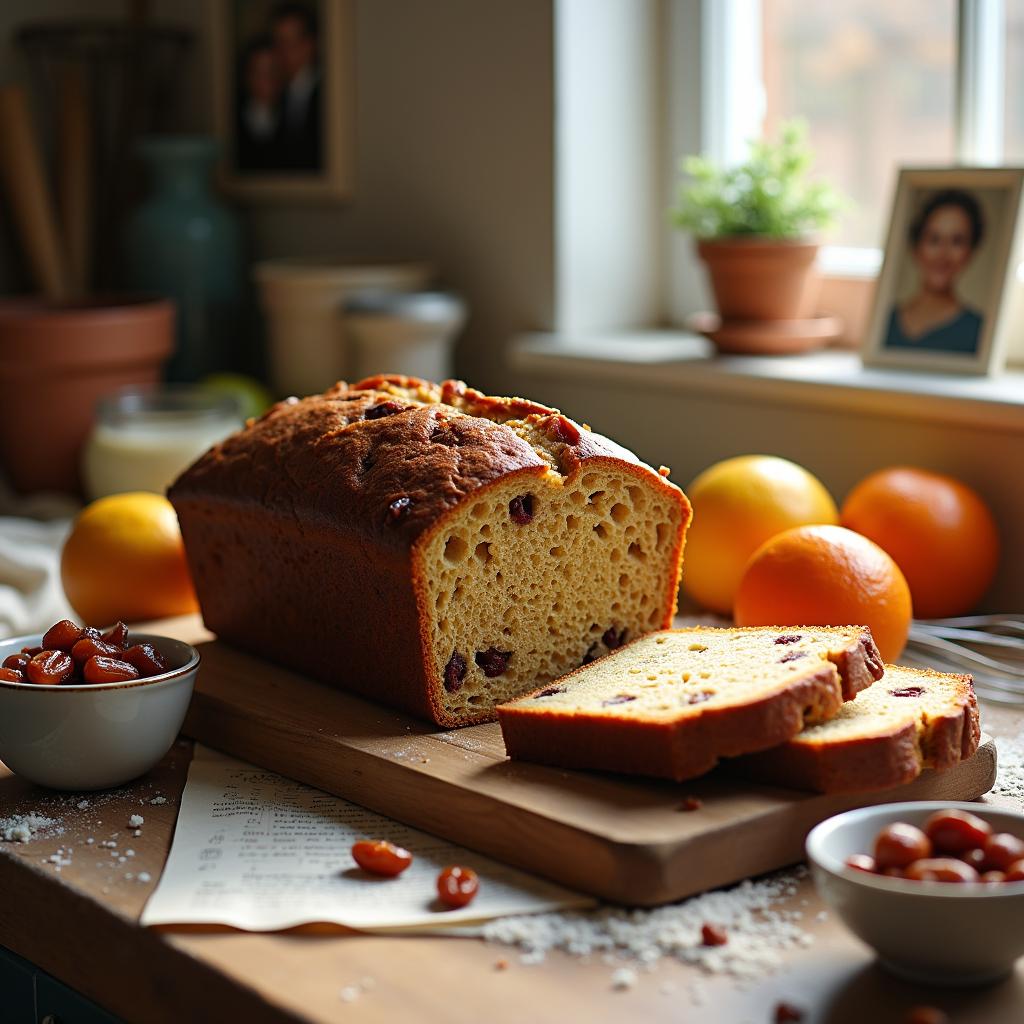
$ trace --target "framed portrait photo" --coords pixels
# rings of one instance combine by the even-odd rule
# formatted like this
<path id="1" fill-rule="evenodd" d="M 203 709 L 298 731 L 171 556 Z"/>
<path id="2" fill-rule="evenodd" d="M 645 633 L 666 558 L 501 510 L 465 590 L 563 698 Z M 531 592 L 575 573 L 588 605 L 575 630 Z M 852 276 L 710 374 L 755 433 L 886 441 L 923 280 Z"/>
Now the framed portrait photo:
<path id="1" fill-rule="evenodd" d="M 955 168 L 904 169 L 900 170 L 883 262 L 863 353 L 864 364 L 986 375 L 1002 368 L 1010 327 L 1007 314 L 1020 255 L 1020 220 L 1024 168 Z"/>
<path id="2" fill-rule="evenodd" d="M 258 200 L 344 199 L 351 195 L 354 85 L 351 0 L 215 0 L 211 5 L 211 44 L 215 130 L 222 145 L 220 179 L 225 191 L 239 198 Z"/>

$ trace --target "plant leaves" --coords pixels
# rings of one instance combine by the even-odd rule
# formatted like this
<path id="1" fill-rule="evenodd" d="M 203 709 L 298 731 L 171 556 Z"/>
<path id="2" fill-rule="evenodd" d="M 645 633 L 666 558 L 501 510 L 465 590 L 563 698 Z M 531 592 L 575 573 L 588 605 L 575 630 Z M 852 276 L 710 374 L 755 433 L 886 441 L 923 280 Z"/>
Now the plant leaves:
<path id="1" fill-rule="evenodd" d="M 782 124 L 777 142 L 751 139 L 747 161 L 737 167 L 719 168 L 702 156 L 687 156 L 679 162 L 683 177 L 679 187 L 677 202 L 670 215 L 674 225 L 703 239 L 737 236 L 755 236 L 780 239 L 806 238 L 832 225 L 849 203 L 830 183 L 808 178 L 813 162 L 813 151 L 807 140 L 806 123 L 793 119 Z"/>

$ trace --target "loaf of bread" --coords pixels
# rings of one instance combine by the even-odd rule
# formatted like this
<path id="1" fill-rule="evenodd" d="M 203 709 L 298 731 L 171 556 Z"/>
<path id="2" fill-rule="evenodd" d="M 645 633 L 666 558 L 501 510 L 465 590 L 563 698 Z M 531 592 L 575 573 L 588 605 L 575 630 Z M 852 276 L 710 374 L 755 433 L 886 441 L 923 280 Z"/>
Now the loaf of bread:
<path id="1" fill-rule="evenodd" d="M 543 684 L 643 633 L 669 625 L 674 612 L 689 505 L 680 489 L 624 449 L 542 405 L 520 399 L 488 397 L 454 380 L 437 385 L 410 378 L 382 376 L 300 400 L 288 399 L 201 457 L 170 487 L 205 623 L 226 642 L 449 727 L 493 719 L 495 705 Z"/>
<path id="2" fill-rule="evenodd" d="M 653 633 L 521 699 L 497 708 L 506 749 L 511 757 L 568 767 L 641 774 L 683 780 L 708 772 L 721 759 L 774 747 L 792 738 L 806 725 L 832 719 L 846 702 L 882 675 L 882 663 L 870 634 L 863 626 L 785 629 L 762 627 L 738 628 L 697 627 Z"/>
<path id="3" fill-rule="evenodd" d="M 806 728 L 800 734 L 778 748 L 738 760 L 734 766 L 749 778 L 828 793 L 858 792 L 885 789 L 912 781 L 926 768 L 943 771 L 974 755 L 980 740 L 979 712 L 971 677 L 887 665 L 883 678 L 840 708 L 838 714 L 829 721 Z"/>

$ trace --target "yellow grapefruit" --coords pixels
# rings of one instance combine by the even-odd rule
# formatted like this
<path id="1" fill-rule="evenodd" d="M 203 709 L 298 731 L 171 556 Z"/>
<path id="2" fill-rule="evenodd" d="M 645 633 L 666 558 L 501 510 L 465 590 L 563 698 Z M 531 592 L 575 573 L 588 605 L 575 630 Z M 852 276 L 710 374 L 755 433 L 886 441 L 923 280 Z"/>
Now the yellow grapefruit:
<path id="1" fill-rule="evenodd" d="M 687 538 L 682 585 L 690 597 L 705 607 L 724 615 L 731 614 L 737 587 L 749 559 L 763 543 L 784 530 L 805 524 L 838 524 L 838 510 L 830 494 L 817 478 L 795 463 L 774 456 L 751 455 L 732 458 L 713 465 L 698 476 L 686 490 L 693 507 L 693 519 Z"/>
<path id="2" fill-rule="evenodd" d="M 119 619 L 130 622 L 187 613 L 198 609 L 185 557 L 181 534 L 174 509 L 164 497 L 153 493 L 133 492 L 104 497 L 85 507 L 75 521 L 62 552 L 61 573 L 66 596 L 84 625 L 105 626 Z"/>

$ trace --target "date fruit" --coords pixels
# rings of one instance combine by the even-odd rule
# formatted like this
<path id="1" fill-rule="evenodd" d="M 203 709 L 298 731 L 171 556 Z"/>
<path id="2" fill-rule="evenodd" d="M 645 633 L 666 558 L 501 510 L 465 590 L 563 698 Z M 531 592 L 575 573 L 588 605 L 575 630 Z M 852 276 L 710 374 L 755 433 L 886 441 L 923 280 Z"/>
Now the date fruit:
<path id="1" fill-rule="evenodd" d="M 982 818 L 968 812 L 956 809 L 933 813 L 924 823 L 924 831 L 931 841 L 935 850 L 940 853 L 958 855 L 975 848 L 983 847 L 992 833 L 991 827 Z"/>
<path id="2" fill-rule="evenodd" d="M 139 673 L 140 677 L 148 677 L 161 674 L 167 670 L 166 662 L 162 655 L 149 643 L 142 643 L 130 647 L 122 654 L 122 660 L 133 666 Z"/>
<path id="3" fill-rule="evenodd" d="M 131 681 L 140 678 L 140 673 L 136 668 L 127 662 L 121 659 L 96 655 L 87 660 L 82 668 L 84 681 L 89 684 L 105 684 Z"/>
<path id="4" fill-rule="evenodd" d="M 473 869 L 459 866 L 450 866 L 441 871 L 437 880 L 438 897 L 443 904 L 451 908 L 460 908 L 469 904 L 475 897 L 479 889 L 479 883 L 477 874 Z"/>
<path id="5" fill-rule="evenodd" d="M 101 656 L 119 658 L 122 654 L 121 648 L 92 637 L 85 637 L 77 642 L 71 650 L 72 658 L 76 665 L 81 666 L 93 656 Z"/>
<path id="6" fill-rule="evenodd" d="M 924 832 L 912 825 L 896 822 L 882 829 L 877 836 L 874 845 L 874 858 L 878 868 L 883 869 L 891 867 L 904 868 L 918 859 L 931 857 L 932 851 L 932 843 Z"/>
<path id="7" fill-rule="evenodd" d="M 905 868 L 904 877 L 910 880 L 919 881 L 935 881 L 955 883 L 979 882 L 979 876 L 977 871 L 962 861 L 951 857 L 940 857 L 938 858 L 922 858 L 915 861 Z"/>
<path id="8" fill-rule="evenodd" d="M 128 630 L 126 625 L 123 621 L 119 621 L 100 637 L 104 643 L 109 644 L 122 650 L 128 645 Z"/>
<path id="9" fill-rule="evenodd" d="M 1020 860 L 1024 859 L 1024 841 L 1009 833 L 999 833 L 989 836 L 984 846 L 985 858 L 985 865 L 988 870 L 998 870 L 1007 871 L 1011 865 Z"/>
<path id="10" fill-rule="evenodd" d="M 59 650 L 43 650 L 30 659 L 25 671 L 26 680 L 31 683 L 39 685 L 58 685 L 71 677 L 75 666 L 69 653 Z"/>
<path id="11" fill-rule="evenodd" d="M 49 650 L 59 650 L 70 653 L 76 642 L 82 638 L 83 632 L 82 628 L 70 620 L 65 619 L 57 622 L 49 628 L 43 636 L 42 641 L 43 648 Z"/>
<path id="12" fill-rule="evenodd" d="M 360 840 L 353 844 L 351 852 L 356 863 L 363 871 L 383 877 L 396 877 L 411 865 L 413 858 L 409 851 L 386 840 Z"/>

